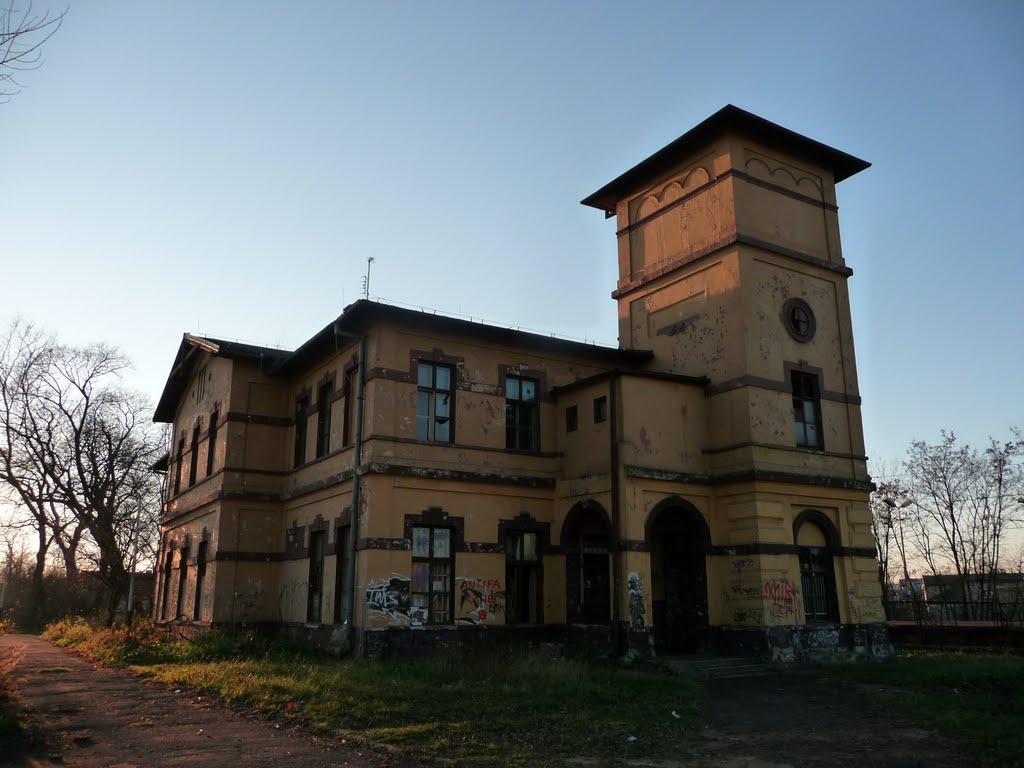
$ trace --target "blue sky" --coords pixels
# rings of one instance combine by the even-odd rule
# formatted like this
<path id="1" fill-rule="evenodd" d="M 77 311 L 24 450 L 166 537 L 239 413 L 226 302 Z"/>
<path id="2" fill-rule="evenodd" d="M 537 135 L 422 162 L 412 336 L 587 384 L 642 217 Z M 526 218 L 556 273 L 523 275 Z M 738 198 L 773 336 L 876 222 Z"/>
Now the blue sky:
<path id="1" fill-rule="evenodd" d="M 0 321 L 21 313 L 73 342 L 116 342 L 136 360 L 132 383 L 157 398 L 183 330 L 282 346 L 297 346 L 359 296 L 366 256 L 374 256 L 372 296 L 614 344 L 615 224 L 577 201 L 729 102 L 874 163 L 838 188 L 845 258 L 856 274 L 850 281 L 867 445 L 872 459 L 896 460 L 912 438 L 936 439 L 942 427 L 976 442 L 1023 424 L 1024 255 L 1017 230 L 1022 208 L 1024 88 L 1024 3 L 654 2 L 389 3 L 73 2 L 64 26 L 45 48 L 45 66 L 22 77 L 23 91 L 0 108 L 0 135 L 5 151 L 0 219 Z"/>

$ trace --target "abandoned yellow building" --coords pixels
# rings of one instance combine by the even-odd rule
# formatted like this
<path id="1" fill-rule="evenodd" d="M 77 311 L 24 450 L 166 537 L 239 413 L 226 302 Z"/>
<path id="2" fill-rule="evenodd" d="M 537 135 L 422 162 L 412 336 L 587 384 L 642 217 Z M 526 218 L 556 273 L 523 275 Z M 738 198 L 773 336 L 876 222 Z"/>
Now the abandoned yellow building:
<path id="1" fill-rule="evenodd" d="M 293 352 L 184 335 L 154 417 L 172 425 L 155 614 L 160 622 L 275 628 L 334 649 L 368 655 L 424 651 L 437 647 L 552 643 L 619 653 L 744 652 L 780 661 L 888 653 L 868 505 L 869 493 L 845 263 L 840 246 L 836 186 L 868 163 L 729 105 L 582 201 L 617 220 L 619 347 L 607 348 L 360 300 Z"/>

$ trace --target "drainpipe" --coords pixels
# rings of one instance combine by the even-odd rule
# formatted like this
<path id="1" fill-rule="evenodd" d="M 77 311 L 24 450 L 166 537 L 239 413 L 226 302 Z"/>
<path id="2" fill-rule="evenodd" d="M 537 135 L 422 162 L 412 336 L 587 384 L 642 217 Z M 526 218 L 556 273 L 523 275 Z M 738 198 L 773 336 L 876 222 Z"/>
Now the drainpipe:
<path id="1" fill-rule="evenodd" d="M 611 486 L 611 518 L 612 534 L 611 538 L 612 562 L 612 650 L 615 655 L 622 655 L 622 633 L 619 618 L 620 614 L 621 552 L 621 539 L 620 522 L 621 516 L 620 495 L 621 491 L 619 459 L 619 398 L 621 382 L 618 370 L 613 370 L 609 378 L 609 419 Z"/>
<path id="2" fill-rule="evenodd" d="M 361 496 L 360 470 L 363 436 L 365 391 L 366 355 L 367 340 L 365 334 L 359 337 L 359 348 L 357 374 L 357 389 L 356 420 L 353 451 L 351 512 L 347 551 L 348 558 L 344 584 L 348 587 L 345 593 L 343 620 L 345 629 L 346 645 L 349 652 L 354 652 L 354 608 L 356 600 L 356 556 L 359 525 L 359 515 Z"/>

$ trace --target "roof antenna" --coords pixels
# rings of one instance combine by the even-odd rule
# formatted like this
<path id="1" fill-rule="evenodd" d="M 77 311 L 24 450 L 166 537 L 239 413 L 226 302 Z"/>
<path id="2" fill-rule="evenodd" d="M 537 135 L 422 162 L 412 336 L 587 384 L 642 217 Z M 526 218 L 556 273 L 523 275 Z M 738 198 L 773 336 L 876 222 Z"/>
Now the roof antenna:
<path id="1" fill-rule="evenodd" d="M 363 290 L 364 298 L 369 299 L 370 274 L 371 266 L 374 261 L 374 257 L 367 257 L 367 268 L 365 277 L 363 279 Z"/>

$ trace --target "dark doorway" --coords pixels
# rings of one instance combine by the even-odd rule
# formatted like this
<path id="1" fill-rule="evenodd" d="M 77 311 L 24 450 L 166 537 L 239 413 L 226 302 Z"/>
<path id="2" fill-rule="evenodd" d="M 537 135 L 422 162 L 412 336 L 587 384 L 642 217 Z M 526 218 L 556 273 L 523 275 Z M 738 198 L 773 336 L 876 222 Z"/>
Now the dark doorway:
<path id="1" fill-rule="evenodd" d="M 570 512 L 563 527 L 562 543 L 566 553 L 566 582 L 567 618 L 569 623 L 607 625 L 611 624 L 611 575 L 610 522 L 603 508 L 595 502 L 588 501 L 576 505 Z"/>
<path id="2" fill-rule="evenodd" d="M 587 624 L 610 624 L 610 603 L 611 599 L 609 555 L 607 545 L 607 535 L 597 537 L 591 536 L 584 537 L 582 543 L 582 577 L 583 583 L 582 596 L 583 600 L 582 611 L 583 622 Z"/>
<path id="3" fill-rule="evenodd" d="M 708 608 L 706 558 L 709 547 L 708 529 L 699 511 L 689 505 L 683 507 L 670 506 L 653 512 L 648 528 L 648 537 L 651 547 L 651 584 L 655 642 L 656 650 L 661 653 L 693 653 L 704 649 L 708 624 Z"/>

